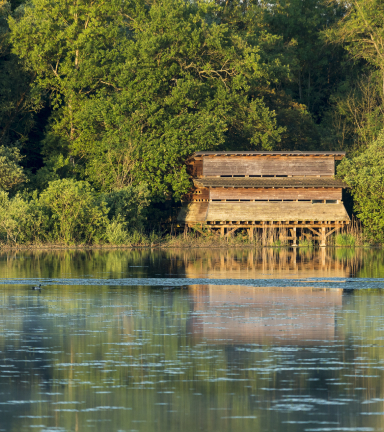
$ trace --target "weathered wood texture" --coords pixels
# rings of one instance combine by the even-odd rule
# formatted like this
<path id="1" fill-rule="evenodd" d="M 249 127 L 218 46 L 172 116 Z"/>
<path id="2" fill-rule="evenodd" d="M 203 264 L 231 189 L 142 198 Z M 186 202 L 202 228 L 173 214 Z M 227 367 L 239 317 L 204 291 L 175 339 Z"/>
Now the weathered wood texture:
<path id="1" fill-rule="evenodd" d="M 307 220 L 314 221 L 340 221 L 349 219 L 343 204 L 314 204 L 306 202 L 243 202 L 245 203 L 237 202 L 212 202 L 205 221 L 227 221 L 234 220 L 247 221 L 257 220 L 264 221 L 303 221 Z"/>
<path id="2" fill-rule="evenodd" d="M 180 222 L 185 222 L 194 223 L 194 222 L 201 223 L 205 223 L 206 219 L 208 207 L 209 202 L 194 202 L 183 206 L 178 216 L 177 220 Z"/>
<path id="3" fill-rule="evenodd" d="M 197 178 L 201 177 L 203 173 L 203 160 L 201 159 L 195 159 L 197 160 L 192 160 L 191 162 L 187 164 L 187 173 L 194 177 Z"/>
<path id="4" fill-rule="evenodd" d="M 213 156 L 218 157 L 229 156 L 250 156 L 254 157 L 277 156 L 292 156 L 311 157 L 326 156 L 331 157 L 335 160 L 341 160 L 345 156 L 346 152 L 325 152 L 321 151 L 319 152 L 311 151 L 307 152 L 297 151 L 218 151 L 220 152 L 212 151 L 199 151 L 195 152 L 192 158 L 197 158 L 207 156 L 211 157 Z"/>
<path id="5" fill-rule="evenodd" d="M 343 222 L 341 221 L 349 221 L 349 217 L 345 209 L 343 204 L 313 204 L 310 202 L 260 202 L 193 202 L 185 205 L 182 209 L 178 218 L 179 222 L 198 223 L 210 222 L 243 221 L 329 221 Z"/>
<path id="6" fill-rule="evenodd" d="M 197 188 L 197 189 L 193 191 L 190 195 L 190 199 L 195 200 L 209 200 L 209 188 Z"/>
<path id="7" fill-rule="evenodd" d="M 208 199 L 215 200 L 221 199 L 234 200 L 240 200 L 244 199 L 251 200 L 271 200 L 275 199 L 282 200 L 342 200 L 342 189 L 324 188 L 301 188 L 297 189 L 291 188 L 287 189 L 283 188 L 211 188 Z M 202 196 L 202 194 L 198 194 L 197 197 Z M 204 189 L 205 192 L 208 189 Z"/>
<path id="8" fill-rule="evenodd" d="M 204 157 L 203 162 L 203 176 L 240 175 L 282 175 L 311 176 L 321 175 L 326 176 L 330 176 L 334 175 L 334 159 L 325 157 L 313 157 L 309 158 L 303 157 L 288 157 L 278 156 L 276 157 Z"/>
<path id="9" fill-rule="evenodd" d="M 326 177 L 288 177 L 268 178 L 262 177 L 253 178 L 255 177 L 247 178 L 231 178 L 222 177 L 220 178 L 202 178 L 193 180 L 195 187 L 214 187 L 255 188 L 321 188 L 325 187 L 332 188 L 344 188 L 348 187 L 342 180 Z"/>

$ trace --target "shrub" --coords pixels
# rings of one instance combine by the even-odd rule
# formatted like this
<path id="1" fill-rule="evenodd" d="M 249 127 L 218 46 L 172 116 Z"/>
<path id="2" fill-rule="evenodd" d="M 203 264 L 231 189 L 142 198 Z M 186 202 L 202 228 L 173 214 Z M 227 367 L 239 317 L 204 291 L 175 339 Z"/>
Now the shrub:
<path id="1" fill-rule="evenodd" d="M 141 245 L 154 243 L 158 236 L 153 232 L 150 237 L 146 236 L 142 230 L 146 216 L 146 211 L 149 204 L 148 191 L 147 187 L 129 187 L 103 195 L 97 195 L 88 183 L 71 179 L 51 181 L 38 199 L 37 194 L 30 199 L 23 198 L 19 193 L 11 199 L 6 191 L 0 191 L 0 242 L 17 244 L 47 241 L 69 244 L 83 243 L 87 244 L 105 241 L 111 244 Z M 107 198 L 111 206 L 109 210 L 103 198 Z"/>
<path id="2" fill-rule="evenodd" d="M 111 244 L 117 245 L 124 244 L 128 243 L 129 234 L 126 228 L 126 224 L 121 217 L 116 217 L 110 222 L 108 224 L 106 228 L 106 240 Z"/>
<path id="3" fill-rule="evenodd" d="M 48 211 L 50 219 L 50 236 L 52 241 L 59 241 L 67 244 L 80 243 L 98 243 L 105 235 L 105 230 L 108 225 L 107 210 L 106 204 L 98 199 L 94 191 L 87 182 L 70 179 L 64 179 L 51 182 L 48 187 L 40 195 L 40 204 Z"/>
<path id="4" fill-rule="evenodd" d="M 19 239 L 22 227 L 20 219 L 25 212 L 27 204 L 21 199 L 17 195 L 12 202 L 9 198 L 8 193 L 1 191 L 0 194 L 0 235 L 3 241 L 4 241 L 8 244 L 9 242 L 16 243 Z"/>
<path id="5" fill-rule="evenodd" d="M 45 237 L 45 231 L 48 220 L 47 216 L 36 200 L 32 200 L 29 202 L 21 197 L 19 194 L 10 199 L 7 192 L 0 191 L 0 239 L 7 244 L 12 243 L 16 244 L 42 241 Z"/>
<path id="6" fill-rule="evenodd" d="M 145 185 L 140 185 L 138 186 L 128 186 L 118 190 L 115 190 L 107 194 L 103 194 L 101 198 L 107 205 L 109 209 L 108 214 L 110 220 L 115 222 L 114 226 L 117 227 L 118 223 L 127 222 L 127 229 L 132 230 L 143 229 L 147 216 L 148 207 L 150 203 L 150 193 L 148 187 Z"/>

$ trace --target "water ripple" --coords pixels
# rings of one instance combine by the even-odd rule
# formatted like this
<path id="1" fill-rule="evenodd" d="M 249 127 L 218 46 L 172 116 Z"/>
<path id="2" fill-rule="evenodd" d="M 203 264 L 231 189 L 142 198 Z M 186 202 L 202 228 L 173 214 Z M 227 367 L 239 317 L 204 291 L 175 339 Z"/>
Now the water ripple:
<path id="1" fill-rule="evenodd" d="M 288 279 L 221 279 L 199 278 L 127 278 L 109 279 L 87 278 L 1 278 L 0 285 L 35 285 L 40 283 L 44 286 L 54 285 L 59 286 L 67 285 L 68 286 L 134 286 L 171 287 L 179 287 L 187 285 L 230 285 L 256 287 L 307 287 L 337 289 L 366 289 L 371 288 L 384 289 L 384 278 L 361 278 L 357 279 L 331 278 L 326 279 L 322 278 Z"/>

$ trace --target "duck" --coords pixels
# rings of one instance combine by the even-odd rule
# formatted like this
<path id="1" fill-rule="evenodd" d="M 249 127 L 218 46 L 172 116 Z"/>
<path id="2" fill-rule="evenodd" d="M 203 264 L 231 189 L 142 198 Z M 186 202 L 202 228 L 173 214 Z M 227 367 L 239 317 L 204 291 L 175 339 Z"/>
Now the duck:
<path id="1" fill-rule="evenodd" d="M 39 286 L 34 286 L 30 289 L 35 290 L 39 290 L 40 292 L 41 288 L 41 284 L 37 285 Z"/>

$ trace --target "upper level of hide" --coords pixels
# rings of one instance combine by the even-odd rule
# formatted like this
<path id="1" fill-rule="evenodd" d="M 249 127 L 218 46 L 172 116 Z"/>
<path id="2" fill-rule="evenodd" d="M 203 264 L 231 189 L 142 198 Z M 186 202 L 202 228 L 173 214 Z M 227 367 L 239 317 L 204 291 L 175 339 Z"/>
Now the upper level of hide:
<path id="1" fill-rule="evenodd" d="M 331 177 L 335 175 L 335 160 L 340 160 L 345 156 L 345 152 L 251 152 L 197 152 L 189 158 L 187 162 L 189 173 L 195 178 L 224 177 Z"/>

